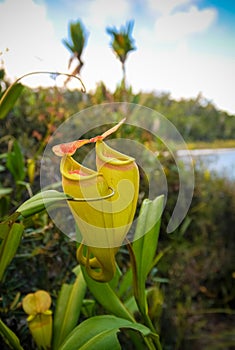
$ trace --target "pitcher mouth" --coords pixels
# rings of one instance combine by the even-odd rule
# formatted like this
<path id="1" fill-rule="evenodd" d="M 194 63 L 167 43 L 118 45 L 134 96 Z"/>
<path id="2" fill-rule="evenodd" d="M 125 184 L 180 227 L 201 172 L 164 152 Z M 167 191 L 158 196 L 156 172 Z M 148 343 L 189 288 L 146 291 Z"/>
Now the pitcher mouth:
<path id="1" fill-rule="evenodd" d="M 62 159 L 60 167 L 61 174 L 66 178 L 70 180 L 81 181 L 86 180 L 90 180 L 98 176 L 102 176 L 102 174 L 100 174 L 96 171 L 88 168 L 80 164 L 70 156 L 65 155 Z"/>
<path id="2" fill-rule="evenodd" d="M 100 160 L 106 164 L 111 165 L 127 165 L 135 161 L 135 159 L 109 147 L 108 145 L 101 140 L 96 141 L 96 151 L 98 159 Z"/>

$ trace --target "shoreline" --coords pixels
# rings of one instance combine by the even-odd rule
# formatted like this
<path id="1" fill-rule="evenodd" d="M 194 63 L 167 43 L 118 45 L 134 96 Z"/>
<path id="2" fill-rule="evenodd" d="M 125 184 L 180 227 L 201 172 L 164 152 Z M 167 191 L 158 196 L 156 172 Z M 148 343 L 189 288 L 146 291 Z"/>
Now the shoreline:
<path id="1" fill-rule="evenodd" d="M 235 148 L 207 148 L 203 149 L 199 149 L 177 150 L 177 156 L 185 156 L 190 154 L 192 156 L 209 155 L 214 155 L 224 153 L 235 152 Z"/>

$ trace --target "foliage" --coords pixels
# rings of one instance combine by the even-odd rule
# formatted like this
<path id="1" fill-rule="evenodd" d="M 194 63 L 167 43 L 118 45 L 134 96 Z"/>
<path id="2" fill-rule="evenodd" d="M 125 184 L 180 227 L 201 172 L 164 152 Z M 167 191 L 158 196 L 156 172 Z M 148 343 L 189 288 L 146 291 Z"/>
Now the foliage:
<path id="1" fill-rule="evenodd" d="M 86 333 L 88 342 L 100 333 L 99 341 L 112 342 L 112 347 L 128 349 L 142 349 L 159 346 L 157 337 L 153 332 L 159 334 L 164 349 L 231 349 L 234 345 L 234 316 L 235 304 L 234 281 L 234 222 L 235 200 L 234 184 L 224 179 L 199 169 L 196 173 L 196 187 L 191 207 L 186 219 L 176 232 L 168 236 L 164 232 L 178 193 L 178 176 L 174 161 L 159 154 L 168 180 L 168 199 L 161 222 L 143 239 L 135 242 L 131 248 L 122 247 L 117 255 L 118 268 L 112 281 L 102 284 L 91 279 L 84 269 L 78 270 L 76 258 L 76 244 L 60 233 L 45 211 L 39 192 L 39 165 L 44 147 L 55 128 L 73 114 L 93 104 L 118 101 L 123 97 L 121 85 L 112 93 L 101 83 L 94 92 L 87 94 L 85 100 L 80 92 L 54 88 L 32 90 L 25 87 L 14 106 L 0 122 L 0 166 L 0 195 L 1 227 L 0 238 L 1 302 L 0 307 L 1 317 L 0 332 L 14 348 L 37 349 L 29 332 L 21 305 L 24 296 L 41 289 L 47 290 L 52 298 L 55 341 L 53 348 L 68 346 Z M 143 104 L 163 114 L 173 122 L 186 141 L 196 141 L 229 140 L 234 138 L 235 124 L 234 117 L 216 109 L 211 102 L 205 101 L 200 95 L 197 99 L 174 101 L 168 94 L 145 93 L 133 94 L 131 88 L 126 90 L 125 101 Z M 35 174 L 32 182 L 29 177 L 29 159 L 35 159 Z M 145 202 L 141 210 L 146 210 L 146 219 L 151 210 L 160 199 L 149 204 Z M 56 191 L 48 194 L 47 201 L 63 200 Z M 140 142 L 151 142 L 146 135 L 135 133 L 135 138 Z M 147 220 L 137 225 L 136 233 L 146 227 Z M 90 340 L 86 331 L 89 327 L 94 327 Z M 152 235 L 156 239 L 149 247 L 148 238 Z M 124 129 L 122 137 L 128 137 L 130 130 Z M 1 350 L 9 347 L 1 342 Z M 133 271 L 138 284 L 133 283 Z M 26 215 L 13 214 L 18 210 Z M 144 181 L 141 186 L 144 192 L 146 185 Z M 64 318 L 67 324 L 57 321 Z M 71 310 L 76 310 L 71 318 Z M 147 255 L 149 262 L 144 264 Z"/>
<path id="2" fill-rule="evenodd" d="M 131 313 L 127 311 L 125 306 L 119 298 L 114 289 L 114 285 L 110 282 L 108 292 L 106 283 L 101 284 L 93 280 L 88 276 L 86 271 L 82 270 L 85 279 L 90 290 L 98 301 L 113 314 L 118 316 L 122 315 L 124 319 L 112 318 L 105 320 L 109 322 L 109 327 L 105 322 L 103 332 L 98 328 L 102 325 L 101 318 L 97 319 L 97 326 L 93 329 L 94 318 L 90 318 L 89 321 L 80 324 L 77 328 L 73 329 L 76 325 L 80 312 L 85 291 L 85 283 L 80 270 L 76 269 L 77 277 L 72 287 L 63 285 L 59 296 L 56 303 L 56 308 L 54 328 L 53 345 L 52 349 L 58 349 L 76 348 L 79 336 L 82 343 L 86 340 L 84 337 L 89 334 L 87 341 L 91 350 L 93 347 L 93 341 L 99 349 L 106 344 L 113 345 L 120 349 L 115 335 L 120 327 L 131 328 L 140 331 L 143 335 L 143 339 L 151 350 L 156 342 L 157 349 L 161 349 L 158 336 L 155 331 L 150 319 L 149 318 L 145 328 L 140 324 L 136 324 L 134 317 Z M 41 318 L 37 319 L 40 315 L 34 314 L 31 322 L 28 317 L 29 326 L 37 344 L 44 349 L 48 348 L 48 342 L 47 329 L 42 331 L 42 328 L 46 326 L 45 322 Z M 36 205 L 38 201 L 31 198 L 27 207 L 27 216 L 30 215 L 29 211 L 32 210 L 31 215 L 35 214 L 35 208 L 41 211 L 41 206 Z M 134 286 L 142 285 L 141 289 L 145 287 L 145 280 L 133 275 Z M 145 292 L 138 302 L 141 314 L 147 302 Z M 3 256 L 4 258 L 4 253 L 8 252 L 8 248 L 4 243 L 8 236 L 9 232 L 6 232 L 1 245 Z M 30 303 L 24 301 L 24 309 L 31 310 L 31 302 L 33 294 L 29 294 L 24 300 L 30 296 Z M 146 256 L 148 247 L 140 243 L 140 249 L 139 253 Z M 8 331 L 7 335 L 10 342 L 13 342 L 16 336 Z M 158 233 L 160 226 L 156 225 L 154 238 L 158 240 Z M 18 213 L 25 214 L 24 204 L 18 209 Z M 157 211 L 157 218 L 159 218 L 162 210 L 162 204 Z M 86 330 L 81 332 L 82 327 L 84 327 L 90 325 Z M 146 237 L 151 233 L 146 227 Z M 129 244 L 133 257 L 135 253 Z M 32 308 L 38 310 L 38 304 Z M 43 333 L 43 337 L 45 341 L 38 335 Z M 48 315 L 44 311 L 45 317 L 52 317 Z M 110 332 L 107 332 L 107 328 L 110 327 Z M 20 224 L 14 223 L 13 227 Z M 143 236 L 138 240 L 144 240 Z M 145 220 L 145 217 L 138 220 Z M 31 327 L 34 321 L 34 328 Z M 135 259 L 139 257 L 136 254 Z M 43 344 L 47 344 L 45 348 Z"/>
<path id="3" fill-rule="evenodd" d="M 126 26 L 122 26 L 119 30 L 117 28 L 113 27 L 107 27 L 106 29 L 107 33 L 112 37 L 111 45 L 114 52 L 120 61 L 122 65 L 123 75 L 123 82 L 125 87 L 125 64 L 127 57 L 128 53 L 136 49 L 134 45 L 134 41 L 132 37 L 131 37 L 133 29 L 134 23 L 134 21 L 130 21 L 126 23 Z"/>
<path id="4" fill-rule="evenodd" d="M 74 59 L 78 59 L 78 64 L 75 68 L 72 73 L 73 75 L 80 74 L 80 72 L 84 64 L 81 57 L 85 46 L 86 44 L 88 35 L 81 21 L 79 20 L 75 22 L 70 22 L 69 27 L 70 40 L 63 39 L 63 44 L 71 51 L 72 55 L 69 61 L 68 69 L 69 67 L 70 69 L 71 64 Z"/>
<path id="5" fill-rule="evenodd" d="M 194 99 L 180 99 L 178 102 L 172 99 L 169 94 L 164 94 L 156 95 L 156 93 L 142 93 L 140 103 L 158 111 L 170 120 L 174 124 L 181 134 L 186 142 L 199 141 L 211 142 L 215 140 L 225 140 L 234 139 L 235 125 L 234 117 L 223 111 L 218 110 L 210 101 L 208 101 L 200 94 Z"/>
<path id="6" fill-rule="evenodd" d="M 163 288 L 166 304 L 161 320 L 161 333 L 166 335 L 162 341 L 164 347 L 172 349 L 187 349 L 188 347 L 214 349 L 229 348 L 229 344 L 234 344 L 234 339 L 229 334 L 234 326 L 234 309 L 235 305 L 234 272 L 235 257 L 233 252 L 235 248 L 234 243 L 234 231 L 230 229 L 235 223 L 234 211 L 235 207 L 235 194 L 233 184 L 227 180 L 199 169 L 196 173 L 196 180 L 194 196 L 188 215 L 189 221 L 184 224 L 175 232 L 167 238 L 164 234 L 165 216 L 163 218 L 159 245 L 162 251 L 167 252 L 158 264 L 158 276 L 168 280 Z M 175 171 L 168 171 L 168 181 L 173 184 L 168 195 L 172 200 L 176 200 L 175 196 L 174 185 L 177 181 Z M 166 218 L 173 204 L 170 200 L 165 209 Z M 215 332 L 221 333 L 219 339 L 212 340 Z"/>
<path id="7" fill-rule="evenodd" d="M 108 34 L 112 36 L 113 41 L 112 41 L 111 45 L 114 51 L 117 55 L 121 63 L 126 63 L 125 62 L 127 58 L 127 54 L 131 51 L 135 50 L 134 43 L 133 45 L 133 40 L 131 37 L 133 29 L 134 23 L 133 21 L 128 21 L 125 28 L 123 25 L 119 30 L 114 27 L 108 27 L 106 30 Z"/>

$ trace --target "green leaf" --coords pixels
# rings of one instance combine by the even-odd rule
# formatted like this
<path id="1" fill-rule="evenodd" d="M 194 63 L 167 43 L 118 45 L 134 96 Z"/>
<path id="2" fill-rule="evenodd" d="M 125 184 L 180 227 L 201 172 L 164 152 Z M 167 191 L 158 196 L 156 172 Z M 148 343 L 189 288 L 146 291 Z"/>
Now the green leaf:
<path id="1" fill-rule="evenodd" d="M 70 197 L 65 195 L 64 193 L 59 192 L 55 190 L 48 190 L 39 193 L 35 195 L 23 203 L 17 210 L 17 212 L 21 213 L 22 216 L 26 218 L 27 217 L 31 216 L 45 209 L 45 206 L 51 206 L 57 204 L 62 201 L 65 200 Z"/>
<path id="2" fill-rule="evenodd" d="M 84 276 L 86 282 L 89 289 L 97 301 L 109 312 L 119 317 L 126 319 L 130 321 L 134 321 L 134 317 L 130 314 L 125 306 L 114 291 L 109 283 L 101 283 L 96 281 L 89 277 L 84 267 L 82 267 L 83 276 Z M 112 284 L 112 280 L 110 283 Z"/>
<path id="3" fill-rule="evenodd" d="M 147 327 L 140 324 L 131 322 L 125 319 L 119 318 L 109 315 L 103 316 L 97 316 L 90 318 L 82 323 L 77 327 L 74 330 L 68 337 L 58 350 L 110 350 L 108 349 L 116 350 L 120 350 L 121 348 L 117 338 L 117 333 L 123 328 L 129 328 L 141 332 L 143 336 L 151 335 L 151 331 Z"/>
<path id="4" fill-rule="evenodd" d="M 24 350 L 21 346 L 18 338 L 14 332 L 3 323 L 1 319 L 0 320 L 0 333 L 3 338 L 8 345 L 9 345 L 11 349 L 18 350 Z"/>
<path id="5" fill-rule="evenodd" d="M 95 311 L 96 301 L 93 299 L 83 299 L 81 311 L 84 317 L 87 318 L 91 317 L 95 315 Z"/>
<path id="6" fill-rule="evenodd" d="M 130 298 L 125 301 L 125 305 L 128 310 L 133 314 L 137 312 L 138 312 L 138 307 L 136 303 L 136 301 L 133 295 Z"/>
<path id="7" fill-rule="evenodd" d="M 13 107 L 15 103 L 20 95 L 24 87 L 22 84 L 18 83 L 14 83 L 6 90 L 2 97 L 0 101 L 0 119 L 4 119 Z"/>
<path id="8" fill-rule="evenodd" d="M 145 285 L 146 279 L 152 267 L 152 265 L 156 252 L 158 241 L 160 225 L 160 220 L 163 209 L 163 196 L 160 196 L 152 201 L 147 199 L 143 201 L 140 212 L 135 233 L 135 240 L 132 245 L 136 260 L 138 297 L 139 304 L 143 312 L 147 314 L 147 305 L 145 291 Z"/>
<path id="9" fill-rule="evenodd" d="M 117 294 L 119 298 L 128 298 L 132 292 L 132 270 L 133 269 L 129 268 L 122 277 L 120 281 L 119 282 L 119 287 L 117 291 Z"/>
<path id="10" fill-rule="evenodd" d="M 117 263 L 116 264 L 116 271 L 114 277 L 112 279 L 109 283 L 110 287 L 114 290 L 117 289 L 118 285 L 119 285 L 120 279 L 122 275 L 122 272 L 119 267 Z"/>
<path id="11" fill-rule="evenodd" d="M 76 51 L 75 50 L 73 46 L 65 39 L 62 40 L 62 41 L 65 46 L 72 52 Z"/>
<path id="12" fill-rule="evenodd" d="M 1 281 L 6 268 L 10 263 L 14 256 L 20 243 L 21 239 L 24 229 L 24 227 L 22 223 L 18 223 L 7 221 L 5 222 L 0 224 L 0 230 L 4 232 L 5 236 L 0 245 L 0 281 Z"/>
<path id="13" fill-rule="evenodd" d="M 7 161 L 6 166 L 13 176 L 15 181 L 20 181 L 24 179 L 26 174 L 25 172 L 24 159 L 23 155 L 18 142 L 15 140 L 13 144 L 13 148 L 11 152 L 8 153 L 7 157 Z"/>
<path id="14" fill-rule="evenodd" d="M 8 188 L 0 188 L 0 198 L 10 194 L 12 192 L 12 188 L 6 187 Z"/>
<path id="15" fill-rule="evenodd" d="M 79 56 L 81 56 L 82 52 L 84 47 L 86 34 L 82 24 L 80 21 L 76 21 L 78 22 L 72 23 L 70 25 L 70 32 L 72 41 L 75 49 Z"/>
<path id="16" fill-rule="evenodd" d="M 79 265 L 76 270 L 74 270 L 77 276 L 74 284 L 63 284 L 57 300 L 54 319 L 54 326 L 53 335 L 54 333 L 53 342 L 53 349 L 57 350 L 66 337 L 74 328 L 77 324 L 79 318 L 83 300 L 86 289 L 86 285 Z"/>

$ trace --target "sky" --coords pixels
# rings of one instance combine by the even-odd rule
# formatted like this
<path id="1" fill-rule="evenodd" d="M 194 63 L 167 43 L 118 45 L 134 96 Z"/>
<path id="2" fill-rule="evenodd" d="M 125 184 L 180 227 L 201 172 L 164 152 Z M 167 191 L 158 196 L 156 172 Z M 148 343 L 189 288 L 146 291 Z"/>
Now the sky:
<path id="1" fill-rule="evenodd" d="M 81 20 L 88 34 L 88 39 L 82 57 L 85 64 L 81 72 L 81 76 L 88 91 L 94 90 L 97 84 L 102 80 L 112 92 L 122 78 L 121 65 L 113 53 L 110 45 L 111 39 L 105 28 L 114 26 L 118 29 L 129 21 L 134 19 L 133 37 L 135 41 L 136 50 L 129 53 L 126 63 L 127 83 L 132 86 L 134 92 L 144 91 L 148 92 L 169 93 L 172 98 L 195 98 L 200 93 L 207 100 L 212 102 L 220 109 L 235 115 L 235 0 L 120 0 L 116 1 L 104 0 L 0 0 L 0 67 L 4 66 L 9 78 L 14 79 L 30 71 L 45 70 L 68 72 L 68 62 L 71 54 L 62 43 L 63 38 L 68 39 L 69 33 L 68 28 L 71 21 Z M 38 83 L 43 84 L 41 78 Z"/>

